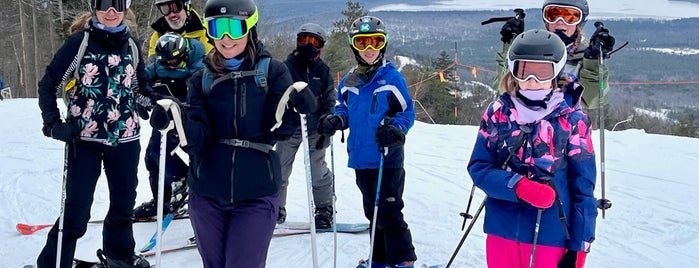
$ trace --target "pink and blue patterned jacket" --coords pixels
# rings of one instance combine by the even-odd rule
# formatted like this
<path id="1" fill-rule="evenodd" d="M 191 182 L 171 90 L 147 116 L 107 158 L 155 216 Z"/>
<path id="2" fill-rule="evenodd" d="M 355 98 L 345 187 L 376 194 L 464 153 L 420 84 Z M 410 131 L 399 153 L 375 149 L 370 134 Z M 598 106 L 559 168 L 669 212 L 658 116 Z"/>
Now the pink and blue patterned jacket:
<path id="1" fill-rule="evenodd" d="M 558 108 L 539 121 L 521 126 L 517 122 L 517 111 L 510 96 L 505 92 L 485 110 L 468 168 L 473 183 L 487 194 L 484 231 L 489 234 L 524 243 L 532 243 L 537 213 L 537 209 L 526 202 L 519 200 L 515 193 L 514 185 L 524 176 L 536 180 L 548 177 L 555 187 L 565 215 L 565 221 L 570 237 L 566 238 L 559 216 L 559 211 L 556 205 L 544 210 L 542 215 L 537 244 L 550 246 L 563 247 L 577 251 L 589 251 L 589 245 L 594 240 L 597 201 L 593 194 L 596 178 L 595 160 L 591 137 L 591 128 L 586 114 L 578 108 L 571 107 L 564 101 L 558 104 Z"/>

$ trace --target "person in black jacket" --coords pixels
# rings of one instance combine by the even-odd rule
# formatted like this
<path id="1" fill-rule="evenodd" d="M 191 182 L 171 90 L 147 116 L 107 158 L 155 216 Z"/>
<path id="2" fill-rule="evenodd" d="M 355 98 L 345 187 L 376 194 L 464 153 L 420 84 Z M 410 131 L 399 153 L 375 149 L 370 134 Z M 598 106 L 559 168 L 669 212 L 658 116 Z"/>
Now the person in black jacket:
<path id="1" fill-rule="evenodd" d="M 321 51 L 325 43 L 325 31 L 320 25 L 312 23 L 302 24 L 297 33 L 297 45 L 295 50 L 287 56 L 285 63 L 289 70 L 293 81 L 304 81 L 318 98 L 319 108 L 306 116 L 307 123 L 310 164 L 315 208 L 315 220 L 316 228 L 331 228 L 333 221 L 332 192 L 333 175 L 327 166 L 325 159 L 326 150 L 329 145 L 330 137 L 324 137 L 316 131 L 320 115 L 334 113 L 334 107 L 337 97 L 337 92 L 334 87 L 334 81 L 330 73 L 329 67 L 320 59 Z M 278 142 L 275 149 L 279 155 L 281 162 L 282 188 L 280 195 L 280 208 L 277 223 L 282 224 L 286 218 L 286 212 L 285 208 L 288 184 L 296 154 L 302 142 L 302 136 L 299 116 L 295 120 L 296 130 L 290 139 Z"/>
<path id="2" fill-rule="evenodd" d="M 165 98 L 173 97 L 181 102 L 185 101 L 187 93 L 187 80 L 197 71 L 204 68 L 203 60 L 204 54 L 204 46 L 196 39 L 187 39 L 176 33 L 166 33 L 159 38 L 156 47 L 156 61 L 150 64 L 146 69 L 147 77 L 152 89 L 150 96 L 154 101 Z M 179 144 L 178 132 L 171 129 L 168 133 L 166 145 L 166 156 L 164 192 L 164 203 L 165 213 L 174 213 L 179 216 L 186 202 L 187 191 L 185 179 L 189 165 L 176 155 L 171 154 Z M 159 129 L 153 128 L 146 151 L 144 161 L 149 174 L 150 187 L 154 198 L 143 203 L 134 209 L 134 220 L 139 221 L 148 220 L 156 216 L 158 191 L 161 136 Z M 149 123 L 155 123 L 152 118 Z"/>
<path id="3" fill-rule="evenodd" d="M 63 229 L 59 230 L 59 219 L 48 234 L 47 241 L 37 260 L 37 267 L 55 267 L 59 257 L 61 267 L 71 268 L 77 240 L 86 233 L 96 184 L 103 168 L 109 188 L 110 203 L 104 224 L 103 250 L 110 267 L 151 267 L 143 257 L 134 255 L 134 241 L 131 217 L 136 198 L 137 172 L 140 150 L 140 131 L 139 118 L 136 112 L 139 108 L 134 98 L 139 88 L 146 90 L 148 86 L 141 54 L 133 55 L 131 46 L 136 46 L 124 21 L 124 14 L 128 11 L 130 0 L 90 0 L 90 14 L 82 16 L 83 20 L 76 21 L 71 28 L 80 30 L 71 35 L 54 56 L 38 86 L 39 104 L 43 121 L 43 135 L 66 143 L 65 186 L 65 207 L 63 211 Z M 76 68 L 79 75 L 76 85 L 66 94 L 67 114 L 65 121 L 61 120 L 55 93 L 64 90 L 64 78 L 72 76 Z M 79 58 L 76 53 L 86 33 L 89 37 L 83 58 Z M 58 244 L 61 243 L 61 255 L 56 257 Z M 139 63 L 134 67 L 137 57 Z M 58 238 L 62 231 L 62 239 Z"/>
<path id="4" fill-rule="evenodd" d="M 286 139 L 292 134 L 296 126 L 291 124 L 294 113 L 286 112 L 282 115 L 277 113 L 278 107 L 282 113 L 287 104 L 306 114 L 316 110 L 316 99 L 308 89 L 293 87 L 291 77 L 285 65 L 280 61 L 273 59 L 257 36 L 256 26 L 258 17 L 258 10 L 252 0 L 208 0 L 205 5 L 205 22 L 208 26 L 208 36 L 214 40 L 215 47 L 205 60 L 206 69 L 194 74 L 190 80 L 184 124 L 187 144 L 183 149 L 190 155 L 191 163 L 188 179 L 189 193 L 189 213 L 204 267 L 264 267 L 278 212 L 279 193 L 281 182 L 279 157 L 272 148 L 277 140 Z M 268 67 L 263 78 L 256 72 L 258 64 L 268 62 Z"/>

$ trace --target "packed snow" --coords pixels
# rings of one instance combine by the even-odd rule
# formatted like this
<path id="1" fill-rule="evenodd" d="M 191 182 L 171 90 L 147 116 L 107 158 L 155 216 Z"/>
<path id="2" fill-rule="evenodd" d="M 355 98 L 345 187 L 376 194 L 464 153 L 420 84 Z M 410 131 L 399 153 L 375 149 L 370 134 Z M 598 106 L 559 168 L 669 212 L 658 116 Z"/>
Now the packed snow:
<path id="1" fill-rule="evenodd" d="M 699 180 L 697 165 L 699 161 L 699 139 L 648 134 L 641 130 L 606 131 L 606 195 L 614 204 L 603 219 L 598 216 L 596 237 L 586 267 L 699 267 L 699 253 Z M 20 234 L 14 229 L 17 223 L 52 223 L 58 217 L 62 175 L 63 143 L 42 136 L 41 119 L 36 99 L 12 99 L 0 102 L 0 113 L 3 117 L 0 132 L 0 224 L 0 262 L 2 267 L 21 267 L 34 262 L 45 241 L 48 228 L 28 237 Z M 436 125 L 417 122 L 407 135 L 406 152 L 405 219 L 409 223 L 420 263 L 439 264 L 448 261 L 462 236 L 460 212 L 465 210 L 472 183 L 466 169 L 477 132 L 476 126 Z M 346 167 L 347 156 L 345 144 L 340 142 L 340 135 L 335 135 L 334 143 L 338 220 L 342 222 L 369 222 L 363 217 L 360 194 L 355 184 L 353 170 Z M 312 267 L 310 234 L 273 238 L 268 255 L 267 267 Z M 299 151 L 290 184 L 287 210 L 289 221 L 308 221 L 308 210 L 303 155 Z M 354 267 L 359 259 L 368 257 L 369 233 L 337 235 L 337 267 Z M 485 267 L 484 235 L 481 215 L 451 267 Z M 162 255 L 162 267 L 203 267 L 197 250 L 191 249 Z M 333 233 L 324 233 L 317 236 L 319 267 L 333 267 Z M 183 242 L 191 231 L 188 220 L 178 220 L 176 225 L 164 234 L 164 247 Z M 92 219 L 104 218 L 108 204 L 106 182 L 103 176 L 99 182 L 92 211 Z M 141 160 L 137 204 L 150 199 L 146 171 Z M 84 240 L 100 240 L 101 225 L 91 224 Z M 155 224 L 147 235 L 136 237 L 137 247 L 143 245 L 155 230 Z M 474 213 L 484 196 L 478 189 L 470 213 Z M 150 133 L 149 123 L 143 122 L 143 133 Z M 601 184 L 598 177 L 596 196 L 601 196 Z M 594 141 L 598 147 L 598 132 L 594 131 Z M 144 149 L 147 142 L 147 134 L 141 140 Z M 94 252 L 95 248 L 81 249 Z M 149 256 L 152 265 L 156 261 Z"/>

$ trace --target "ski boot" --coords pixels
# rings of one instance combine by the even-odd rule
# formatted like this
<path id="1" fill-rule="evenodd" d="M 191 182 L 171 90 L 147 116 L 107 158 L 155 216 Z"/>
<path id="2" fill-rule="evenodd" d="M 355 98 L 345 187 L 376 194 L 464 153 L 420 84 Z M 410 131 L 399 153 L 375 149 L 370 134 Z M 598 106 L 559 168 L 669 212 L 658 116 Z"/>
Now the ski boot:
<path id="1" fill-rule="evenodd" d="M 285 207 L 280 207 L 279 209 L 277 221 L 277 224 L 282 224 L 286 221 L 286 217 L 287 213 Z"/>
<path id="2" fill-rule="evenodd" d="M 333 221 L 333 207 L 331 206 L 328 206 L 324 207 L 320 207 L 315 209 L 315 221 L 316 229 L 327 229 L 332 227 Z"/>
<path id="3" fill-rule="evenodd" d="M 145 202 L 138 206 L 134 209 L 134 221 L 148 221 L 152 218 L 156 216 L 157 212 L 157 208 L 156 203 L 154 199 L 150 199 L 152 200 Z"/>
<path id="4" fill-rule="evenodd" d="M 97 264 L 97 267 L 102 268 L 150 268 L 150 263 L 142 256 L 134 255 L 130 258 L 125 260 L 120 260 L 112 259 L 108 257 L 104 254 L 103 250 L 99 249 L 97 252 L 97 256 L 101 262 Z"/>
<path id="5" fill-rule="evenodd" d="M 371 261 L 371 267 L 374 268 L 392 268 L 387 263 L 383 263 L 374 261 Z M 359 262 L 358 266 L 355 267 L 357 268 L 368 268 L 369 266 L 369 262 L 366 260 L 361 259 Z"/>

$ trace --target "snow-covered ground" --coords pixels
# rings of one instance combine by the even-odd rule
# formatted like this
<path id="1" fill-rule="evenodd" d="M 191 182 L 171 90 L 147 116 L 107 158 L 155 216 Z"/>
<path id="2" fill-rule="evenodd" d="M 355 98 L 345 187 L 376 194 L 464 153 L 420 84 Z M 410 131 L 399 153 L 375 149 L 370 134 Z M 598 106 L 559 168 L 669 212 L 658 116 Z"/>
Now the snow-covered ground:
<path id="1" fill-rule="evenodd" d="M 607 211 L 606 219 L 598 218 L 597 236 L 585 267 L 699 267 L 699 170 L 699 139 L 647 134 L 640 130 L 606 132 L 606 195 L 615 205 Z M 33 263 L 46 238 L 47 229 L 30 236 L 22 236 L 14 230 L 17 222 L 50 223 L 58 217 L 61 180 L 63 144 L 42 136 L 40 113 L 36 99 L 13 99 L 0 102 L 0 227 L 0 266 L 13 268 Z M 411 228 L 419 260 L 431 264 L 447 262 L 462 236 L 460 212 L 465 210 L 471 184 L 466 167 L 478 129 L 472 126 L 433 125 L 417 122 L 408 135 L 406 149 L 405 217 Z M 334 141 L 338 217 L 340 222 L 365 222 L 361 208 L 360 194 L 355 185 L 353 171 L 346 167 L 347 156 L 345 147 L 337 134 Z M 266 267 L 312 267 L 310 234 L 273 238 Z M 308 216 L 302 154 L 298 153 L 290 185 L 288 205 L 289 221 L 305 221 Z M 354 267 L 358 259 L 368 257 L 369 234 L 338 235 L 338 267 Z M 452 267 L 485 267 L 484 236 L 480 217 Z M 198 252 L 194 250 L 162 255 L 162 267 L 202 267 Z M 318 234 L 319 267 L 333 267 L 333 234 Z M 103 177 L 99 183 L 92 211 L 94 220 L 104 217 L 108 205 L 106 184 Z M 149 199 L 146 171 L 142 165 L 137 203 Z M 187 235 L 188 225 L 174 228 L 165 233 L 165 239 Z M 99 239 L 99 225 L 91 225 L 85 239 Z M 483 198 L 483 193 L 477 190 L 471 214 Z M 149 237 L 137 237 L 137 247 L 146 242 Z M 143 133 L 151 133 L 148 124 L 144 123 Z M 600 182 L 595 193 L 601 194 Z M 141 137 L 145 149 L 146 137 Z"/>

